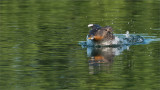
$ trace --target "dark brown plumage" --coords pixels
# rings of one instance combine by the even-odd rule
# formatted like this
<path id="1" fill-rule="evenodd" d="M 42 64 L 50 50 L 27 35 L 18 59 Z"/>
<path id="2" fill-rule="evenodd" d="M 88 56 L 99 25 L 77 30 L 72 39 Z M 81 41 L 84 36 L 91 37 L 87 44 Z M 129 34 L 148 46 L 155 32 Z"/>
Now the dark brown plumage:
<path id="1" fill-rule="evenodd" d="M 115 36 L 113 35 L 113 31 L 112 27 L 108 26 L 104 27 L 100 27 L 99 25 L 93 24 L 94 25 L 89 24 L 88 26 L 89 26 L 93 29 L 91 30 L 90 30 L 88 39 L 92 39 L 93 40 L 95 44 L 101 44 L 103 42 L 107 42 L 107 41 L 111 43 L 111 41 L 115 39 Z"/>

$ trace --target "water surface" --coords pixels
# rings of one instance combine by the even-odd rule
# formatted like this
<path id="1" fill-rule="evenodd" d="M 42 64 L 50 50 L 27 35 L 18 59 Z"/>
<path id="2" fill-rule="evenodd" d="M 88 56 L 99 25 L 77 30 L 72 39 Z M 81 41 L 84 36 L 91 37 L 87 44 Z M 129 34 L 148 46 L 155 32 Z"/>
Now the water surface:
<path id="1" fill-rule="evenodd" d="M 114 34 L 123 34 L 128 31 L 133 34 L 143 34 L 150 39 L 153 39 L 148 36 L 153 36 L 155 39 L 160 37 L 160 0 L 118 0 L 113 1 L 109 0 L 0 0 L 0 90 L 56 90 L 60 89 L 73 90 L 112 90 L 116 89 L 121 90 L 127 89 L 140 90 L 158 90 L 160 87 L 160 41 L 154 41 L 147 44 L 137 45 L 133 45 L 116 55 L 105 52 L 101 52 L 110 58 L 108 62 L 95 65 L 91 65 L 90 58 L 87 54 L 87 48 L 83 48 L 77 43 L 80 41 L 85 41 L 89 30 L 86 26 L 91 23 L 95 23 L 103 26 L 108 25 L 114 28 Z M 104 51 L 113 51 L 113 48 L 108 48 Z M 95 57 L 99 59 L 103 57 Z"/>

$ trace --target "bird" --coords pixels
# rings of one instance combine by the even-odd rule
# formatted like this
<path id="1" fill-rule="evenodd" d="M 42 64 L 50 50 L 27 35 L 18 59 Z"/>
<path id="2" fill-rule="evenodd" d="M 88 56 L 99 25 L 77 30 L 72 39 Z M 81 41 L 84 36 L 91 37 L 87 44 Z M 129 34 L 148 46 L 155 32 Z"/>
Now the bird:
<path id="1" fill-rule="evenodd" d="M 113 30 L 112 27 L 108 26 L 102 27 L 96 24 L 90 24 L 87 26 L 91 28 L 91 30 L 89 32 L 88 36 L 87 34 L 87 44 L 91 46 L 98 45 L 111 45 L 120 43 L 120 42 L 119 38 L 114 36 L 113 34 Z"/>

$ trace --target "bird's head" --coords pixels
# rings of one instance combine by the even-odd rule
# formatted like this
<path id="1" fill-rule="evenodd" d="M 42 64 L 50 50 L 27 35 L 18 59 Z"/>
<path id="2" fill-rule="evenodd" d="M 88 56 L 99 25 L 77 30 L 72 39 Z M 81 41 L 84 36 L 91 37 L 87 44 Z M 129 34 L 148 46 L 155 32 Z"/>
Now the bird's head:
<path id="1" fill-rule="evenodd" d="M 101 29 L 101 26 L 100 26 L 96 24 L 90 24 L 87 26 L 91 28 L 91 30 L 89 32 L 88 39 L 93 40 L 95 40 L 95 36 L 97 32 L 97 31 Z"/>
<path id="2" fill-rule="evenodd" d="M 100 41 L 107 37 L 109 38 L 112 37 L 112 33 L 113 31 L 112 27 L 108 26 L 104 27 L 100 27 L 99 25 L 95 24 L 90 24 L 87 26 L 92 28 L 92 30 L 90 30 L 88 37 L 88 39 L 98 41 Z"/>

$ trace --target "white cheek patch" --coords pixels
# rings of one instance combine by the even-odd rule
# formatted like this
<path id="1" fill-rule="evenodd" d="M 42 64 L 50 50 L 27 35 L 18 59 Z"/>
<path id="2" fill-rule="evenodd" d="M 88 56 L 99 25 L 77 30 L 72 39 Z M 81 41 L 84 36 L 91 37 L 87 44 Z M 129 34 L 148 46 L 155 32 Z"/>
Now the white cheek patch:
<path id="1" fill-rule="evenodd" d="M 93 25 L 94 24 L 89 24 L 88 27 L 92 27 Z"/>

